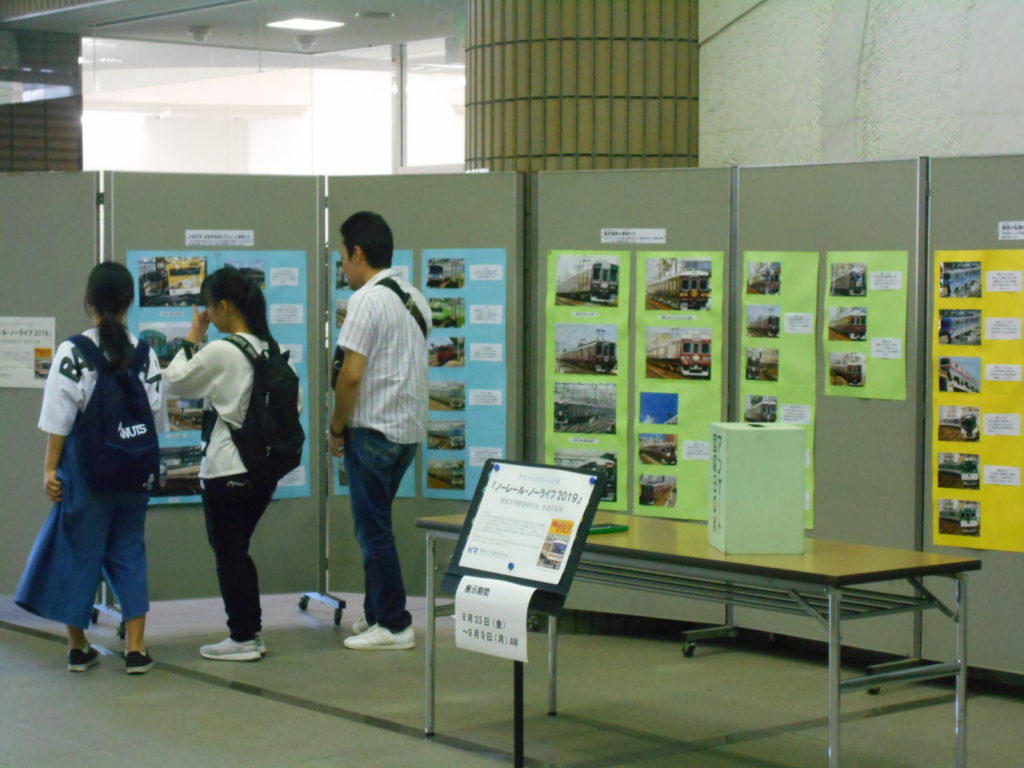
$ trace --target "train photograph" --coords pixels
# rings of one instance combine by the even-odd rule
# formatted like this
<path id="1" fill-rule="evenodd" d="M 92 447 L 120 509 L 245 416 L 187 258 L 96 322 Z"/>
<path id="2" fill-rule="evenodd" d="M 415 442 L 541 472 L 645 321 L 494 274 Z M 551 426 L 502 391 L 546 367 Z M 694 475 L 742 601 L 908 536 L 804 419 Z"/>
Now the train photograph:
<path id="1" fill-rule="evenodd" d="M 831 386 L 838 386 L 863 387 L 866 381 L 866 355 L 862 353 L 837 353 L 831 352 L 829 356 L 829 376 Z"/>
<path id="2" fill-rule="evenodd" d="M 465 382 L 459 381 L 431 381 L 429 383 L 429 409 L 441 411 L 464 411 L 466 402 L 465 391 Z"/>
<path id="3" fill-rule="evenodd" d="M 464 337 L 431 336 L 428 341 L 428 366 L 433 367 L 465 367 L 465 358 Z"/>
<path id="4" fill-rule="evenodd" d="M 677 436 L 666 434 L 642 433 L 638 435 L 639 457 L 641 463 L 669 466 L 677 465 Z"/>
<path id="5" fill-rule="evenodd" d="M 154 496 L 198 495 L 200 491 L 199 473 L 202 456 L 202 446 L 196 445 L 179 447 L 161 447 L 159 451 L 159 485 L 153 492 Z"/>
<path id="6" fill-rule="evenodd" d="M 191 323 L 173 322 L 139 322 L 139 337 L 147 342 L 155 353 L 162 369 L 167 367 L 182 346 L 191 327 Z"/>
<path id="7" fill-rule="evenodd" d="M 753 395 L 748 395 L 745 400 L 744 421 L 748 423 L 773 423 L 777 421 L 777 397 L 773 396 Z"/>
<path id="8" fill-rule="evenodd" d="M 678 395 L 674 393 L 640 392 L 640 423 L 645 424 L 658 424 L 673 425 L 678 424 Z"/>
<path id="9" fill-rule="evenodd" d="M 863 341 L 867 339 L 867 309 L 863 307 L 852 307 L 834 306 L 829 308 L 829 331 L 828 336 L 829 340 L 842 341 Z"/>
<path id="10" fill-rule="evenodd" d="M 971 406 L 940 406 L 937 432 L 938 440 L 949 442 L 978 442 L 981 422 L 981 413 L 979 407 Z"/>
<path id="11" fill-rule="evenodd" d="M 604 470 L 606 474 L 606 482 L 601 501 L 612 502 L 617 501 L 617 455 L 613 452 L 597 450 L 571 449 L 556 449 L 554 453 L 554 466 L 578 469 L 584 471 L 593 472 L 599 470 Z"/>
<path id="12" fill-rule="evenodd" d="M 243 275 L 257 284 L 261 290 L 266 290 L 266 272 L 265 261 L 261 260 L 247 261 L 233 260 L 229 262 L 225 262 L 226 266 L 232 267 L 240 271 Z"/>
<path id="13" fill-rule="evenodd" d="M 980 489 L 979 460 L 979 454 L 952 453 L 940 452 L 938 456 L 938 487 L 957 488 L 976 490 Z"/>
<path id="14" fill-rule="evenodd" d="M 833 263 L 831 267 L 830 296 L 867 296 L 867 266 L 863 263 L 844 263 Z"/>
<path id="15" fill-rule="evenodd" d="M 941 357 L 939 361 L 939 373 L 938 388 L 940 392 L 981 393 L 981 359 L 976 357 Z"/>
<path id="16" fill-rule="evenodd" d="M 689 260 L 678 258 L 655 258 L 647 261 L 645 308 L 649 310 L 711 310 L 711 276 L 712 264 L 710 260 Z"/>
<path id="17" fill-rule="evenodd" d="M 457 289 L 465 287 L 465 258 L 448 258 L 446 259 L 428 259 L 426 287 L 438 289 Z"/>
<path id="18" fill-rule="evenodd" d="M 940 266 L 939 279 L 939 297 L 944 298 L 977 298 L 982 296 L 982 271 L 980 262 L 942 262 Z"/>
<path id="19" fill-rule="evenodd" d="M 747 267 L 746 294 L 769 295 L 776 295 L 780 293 L 781 287 L 781 262 L 767 262 L 755 261 L 749 263 Z"/>
<path id="20" fill-rule="evenodd" d="M 144 307 L 178 306 L 197 305 L 201 303 L 200 287 L 207 273 L 207 261 L 205 257 L 187 256 L 169 256 L 163 257 L 142 258 L 138 260 L 139 280 L 139 306 Z"/>
<path id="21" fill-rule="evenodd" d="M 607 306 L 611 307 L 618 306 L 618 289 L 619 257 L 615 255 L 596 254 L 592 255 L 569 255 L 563 254 L 558 257 L 556 277 L 555 304 L 560 305 L 576 306 L 584 305 Z"/>
<path id="22" fill-rule="evenodd" d="M 427 447 L 433 450 L 462 450 L 466 447 L 465 434 L 465 421 L 437 420 L 428 420 Z"/>
<path id="23" fill-rule="evenodd" d="M 641 475 L 639 479 L 640 490 L 639 495 L 639 504 L 645 506 L 654 506 L 671 507 L 675 506 L 677 491 L 677 482 L 674 477 L 659 475 Z"/>
<path id="24" fill-rule="evenodd" d="M 52 363 L 52 356 L 53 350 L 48 347 L 39 347 L 34 349 L 33 354 L 33 378 L 38 379 L 47 379 Z"/>
<path id="25" fill-rule="evenodd" d="M 435 489 L 460 490 L 465 489 L 465 462 L 461 460 L 444 460 L 430 459 L 427 463 L 427 487 Z"/>
<path id="26" fill-rule="evenodd" d="M 554 394 L 554 432 L 566 433 L 614 434 L 616 430 L 616 385 L 612 383 L 582 384 L 562 382 L 556 382 Z"/>
<path id="27" fill-rule="evenodd" d="M 442 298 L 430 297 L 428 301 L 431 312 L 432 328 L 464 327 L 465 323 L 465 298 Z"/>
<path id="28" fill-rule="evenodd" d="M 202 426 L 203 402 L 202 398 L 194 399 L 184 398 L 171 396 L 167 398 L 167 412 L 170 425 L 172 431 L 179 431 L 200 430 Z"/>
<path id="29" fill-rule="evenodd" d="M 612 375 L 617 372 L 617 325 L 568 324 L 555 324 L 555 374 L 589 374 Z"/>
<path id="30" fill-rule="evenodd" d="M 769 305 L 753 304 L 746 307 L 746 316 L 747 324 L 746 329 L 748 337 L 761 338 L 775 338 L 779 337 L 780 319 L 780 307 L 776 305 Z"/>
<path id="31" fill-rule="evenodd" d="M 946 345 L 980 345 L 982 340 L 982 311 L 978 310 L 940 309 L 939 316 L 938 343 Z"/>
<path id="32" fill-rule="evenodd" d="M 747 347 L 745 351 L 746 364 L 745 375 L 746 380 L 778 381 L 779 371 L 779 350 L 775 348 L 761 348 Z"/>
<path id="33" fill-rule="evenodd" d="M 711 380 L 712 368 L 711 352 L 712 348 L 711 328 L 648 327 L 646 335 L 646 377 L 657 379 L 694 379 Z"/>
<path id="34" fill-rule="evenodd" d="M 938 500 L 939 517 L 939 534 L 974 536 L 980 536 L 980 502 L 963 500 L 942 499 Z"/>

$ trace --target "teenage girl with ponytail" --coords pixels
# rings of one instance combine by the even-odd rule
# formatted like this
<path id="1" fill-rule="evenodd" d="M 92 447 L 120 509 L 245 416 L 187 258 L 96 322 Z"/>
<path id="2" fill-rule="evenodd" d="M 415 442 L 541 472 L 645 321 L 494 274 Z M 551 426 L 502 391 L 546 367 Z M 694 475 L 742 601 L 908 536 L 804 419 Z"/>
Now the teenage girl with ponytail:
<path id="1" fill-rule="evenodd" d="M 102 574 L 107 576 L 115 592 L 125 621 L 125 663 L 128 674 L 145 674 L 154 664 L 144 644 L 145 617 L 149 609 L 144 524 L 149 493 L 102 493 L 90 487 L 73 445 L 80 438 L 78 416 L 84 411 L 97 385 L 97 371 L 70 339 L 59 345 L 45 384 L 39 427 L 48 434 L 44 466 L 44 491 L 54 505 L 36 541 L 15 596 L 15 602 L 24 609 L 66 625 L 68 638 L 68 671 L 83 672 L 99 662 L 97 650 L 89 645 L 84 633 L 90 621 L 95 593 Z M 134 297 L 133 279 L 124 265 L 108 262 L 95 266 L 88 277 L 84 305 L 94 324 L 83 333 L 105 355 L 111 368 L 128 370 L 139 341 L 124 328 L 125 317 Z M 161 399 L 159 361 L 152 350 L 140 373 L 158 431 L 166 430 L 166 414 Z"/>
<path id="2" fill-rule="evenodd" d="M 199 471 L 208 539 L 215 555 L 216 569 L 230 634 L 223 641 L 199 648 L 203 658 L 227 661 L 257 661 L 267 651 L 261 637 L 261 610 L 257 570 L 249 554 L 250 539 L 269 503 L 276 484 L 268 484 L 265 479 L 249 474 L 232 439 L 230 429 L 242 427 L 253 386 L 252 364 L 241 349 L 223 338 L 199 348 L 211 321 L 221 333 L 240 336 L 260 354 L 267 350 L 272 340 L 267 323 L 265 299 L 259 286 L 234 267 L 225 267 L 210 274 L 202 284 L 201 293 L 206 309 L 201 313 L 194 307 L 192 325 L 183 347 L 164 371 L 164 381 L 169 393 L 188 398 L 204 398 L 204 452 Z"/>

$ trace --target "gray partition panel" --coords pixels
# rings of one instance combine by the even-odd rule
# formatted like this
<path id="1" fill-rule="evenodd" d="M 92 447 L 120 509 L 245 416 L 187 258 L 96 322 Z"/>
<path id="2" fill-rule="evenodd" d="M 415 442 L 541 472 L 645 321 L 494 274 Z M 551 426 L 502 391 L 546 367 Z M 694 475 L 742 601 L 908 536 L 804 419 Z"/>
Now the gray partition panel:
<path id="1" fill-rule="evenodd" d="M 185 229 L 216 230 L 255 230 L 255 250 L 301 250 L 306 252 L 308 330 L 310 449 L 320 446 L 324 429 L 322 417 L 323 375 L 317 373 L 323 364 L 315 352 L 323 349 L 322 322 L 326 311 L 321 300 L 323 272 L 320 258 L 322 181 L 314 177 L 288 177 L 112 173 L 105 176 L 108 255 L 123 263 L 129 250 L 185 250 Z M 314 450 L 310 451 L 310 498 L 273 501 L 253 537 L 252 554 L 260 573 L 261 591 L 268 593 L 315 589 L 318 575 L 319 490 L 325 482 Z M 219 595 L 212 555 L 207 542 L 201 505 L 151 506 L 147 522 L 151 598 L 170 599 Z"/>
<path id="2" fill-rule="evenodd" d="M 506 315 L 507 331 L 506 356 L 508 384 L 506 395 L 508 458 L 522 459 L 522 363 L 518 352 L 522 345 L 522 177 L 514 173 L 355 177 L 329 177 L 328 182 L 328 251 L 340 248 L 339 226 L 350 214 L 364 209 L 380 213 L 392 227 L 396 249 L 409 249 L 418 253 L 425 249 L 482 248 L 504 248 L 507 253 Z M 394 506 L 394 530 L 408 594 L 424 594 L 424 542 L 422 532 L 413 525 L 416 517 L 466 512 L 468 501 L 419 499 L 397 499 Z M 331 496 L 329 521 L 330 585 L 334 590 L 363 591 L 362 560 L 353 534 L 348 497 Z M 418 476 L 417 489 L 423 490 Z"/>
<path id="3" fill-rule="evenodd" d="M 87 276 L 97 259 L 98 225 L 97 196 L 99 177 L 96 173 L 64 174 L 0 174 L 0 251 L 4 272 L 0 285 L 0 313 L 6 316 L 54 317 L 57 342 L 86 328 L 92 323 L 82 306 Z M 33 542 L 51 506 L 42 489 L 42 471 L 46 441 L 44 433 L 37 429 L 43 389 L 0 388 L 0 432 L 9 441 L 0 466 L 0 485 L 5 499 L 0 521 L 0 593 L 13 594 Z"/>
<path id="4" fill-rule="evenodd" d="M 919 548 L 924 405 L 923 358 L 923 197 L 925 165 L 919 160 L 866 163 L 753 168 L 739 169 L 737 258 L 740 265 L 744 251 L 820 251 L 817 341 L 818 376 L 816 412 L 814 538 L 911 549 Z M 901 402 L 823 396 L 822 333 L 827 288 L 826 255 L 827 251 L 907 250 L 909 256 L 906 354 L 907 368 L 907 399 Z M 912 616 L 894 616 L 869 628 L 853 625 L 844 633 L 843 644 L 896 653 L 912 653 L 916 635 Z M 738 625 L 817 639 L 825 639 L 815 621 L 744 609 L 735 611 Z M 734 392 L 738 392 L 740 370 L 733 370 Z M 738 323 L 733 346 L 740 344 Z"/>
<path id="5" fill-rule="evenodd" d="M 541 462 L 544 456 L 543 409 L 546 375 L 544 363 L 546 323 L 545 311 L 547 255 L 549 251 L 583 249 L 608 250 L 722 251 L 728 261 L 730 250 L 731 171 L 727 169 L 660 169 L 650 170 L 540 172 L 535 193 L 535 244 L 529 268 L 528 283 L 531 287 L 531 330 L 525 352 L 527 369 L 533 374 L 528 381 L 527 402 L 536 404 L 526 412 L 529 441 L 527 458 Z M 579 582 L 574 585 L 568 601 L 569 608 L 707 622 L 721 622 L 724 612 L 716 605 L 604 587 Z M 666 228 L 666 244 L 653 245 L 601 245 L 601 228 Z M 634 499 L 633 478 L 628 477 L 627 498 Z M 637 332 L 631 319 L 629 338 L 634 340 Z M 630 402 L 631 423 L 635 422 L 634 404 Z"/>
<path id="6" fill-rule="evenodd" d="M 1024 249 L 1023 241 L 999 241 L 998 236 L 999 221 L 1024 221 L 1024 156 L 937 159 L 931 160 L 930 235 L 929 247 L 933 266 L 935 251 L 952 250 Z M 1024 631 L 1024 606 L 1017 591 L 1024 580 L 1024 554 L 1018 553 L 932 546 L 932 510 L 935 506 L 930 493 L 925 505 L 925 541 L 927 550 L 966 556 L 981 556 L 984 568 L 968 578 L 969 665 L 1024 675 L 1024 649 L 1018 641 Z M 942 659 L 951 658 L 953 646 L 952 634 L 941 617 L 926 616 L 923 652 L 930 658 Z M 931 487 L 930 469 L 933 465 L 929 457 L 923 479 L 926 489 Z"/>

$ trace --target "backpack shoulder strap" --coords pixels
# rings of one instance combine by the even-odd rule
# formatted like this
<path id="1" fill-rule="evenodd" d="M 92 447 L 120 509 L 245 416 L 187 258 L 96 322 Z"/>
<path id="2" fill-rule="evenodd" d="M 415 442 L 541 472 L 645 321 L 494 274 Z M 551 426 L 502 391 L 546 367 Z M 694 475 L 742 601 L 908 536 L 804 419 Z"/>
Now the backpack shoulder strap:
<path id="1" fill-rule="evenodd" d="M 252 364 L 256 363 L 260 356 L 250 342 L 243 337 L 237 334 L 233 334 L 223 339 L 242 351 Z"/>
<path id="2" fill-rule="evenodd" d="M 138 339 L 135 349 L 132 363 L 132 367 L 138 371 L 144 370 L 148 362 L 150 349 L 147 343 L 143 339 Z"/>
<path id="3" fill-rule="evenodd" d="M 98 371 L 110 364 L 106 357 L 94 342 L 82 333 L 68 338 L 72 343 L 83 355 L 88 362 Z"/>
<path id="4" fill-rule="evenodd" d="M 411 294 L 405 293 L 392 278 L 384 278 L 377 283 L 385 286 L 393 291 L 399 298 L 403 304 L 411 314 L 419 327 L 424 337 L 428 336 L 428 330 L 426 322 L 421 312 L 415 302 Z"/>

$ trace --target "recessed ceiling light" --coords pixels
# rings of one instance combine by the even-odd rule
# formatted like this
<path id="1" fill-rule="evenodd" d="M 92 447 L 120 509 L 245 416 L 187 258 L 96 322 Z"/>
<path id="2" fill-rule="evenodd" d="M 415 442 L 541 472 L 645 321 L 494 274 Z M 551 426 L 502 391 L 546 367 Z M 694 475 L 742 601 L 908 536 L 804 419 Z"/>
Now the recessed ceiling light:
<path id="1" fill-rule="evenodd" d="M 298 18 L 290 19 L 268 23 L 267 26 L 277 28 L 304 31 L 321 31 L 345 26 L 343 22 Z"/>
<path id="2" fill-rule="evenodd" d="M 395 16 L 395 12 L 385 11 L 364 11 L 355 13 L 357 18 L 365 20 L 382 19 L 389 19 Z"/>

